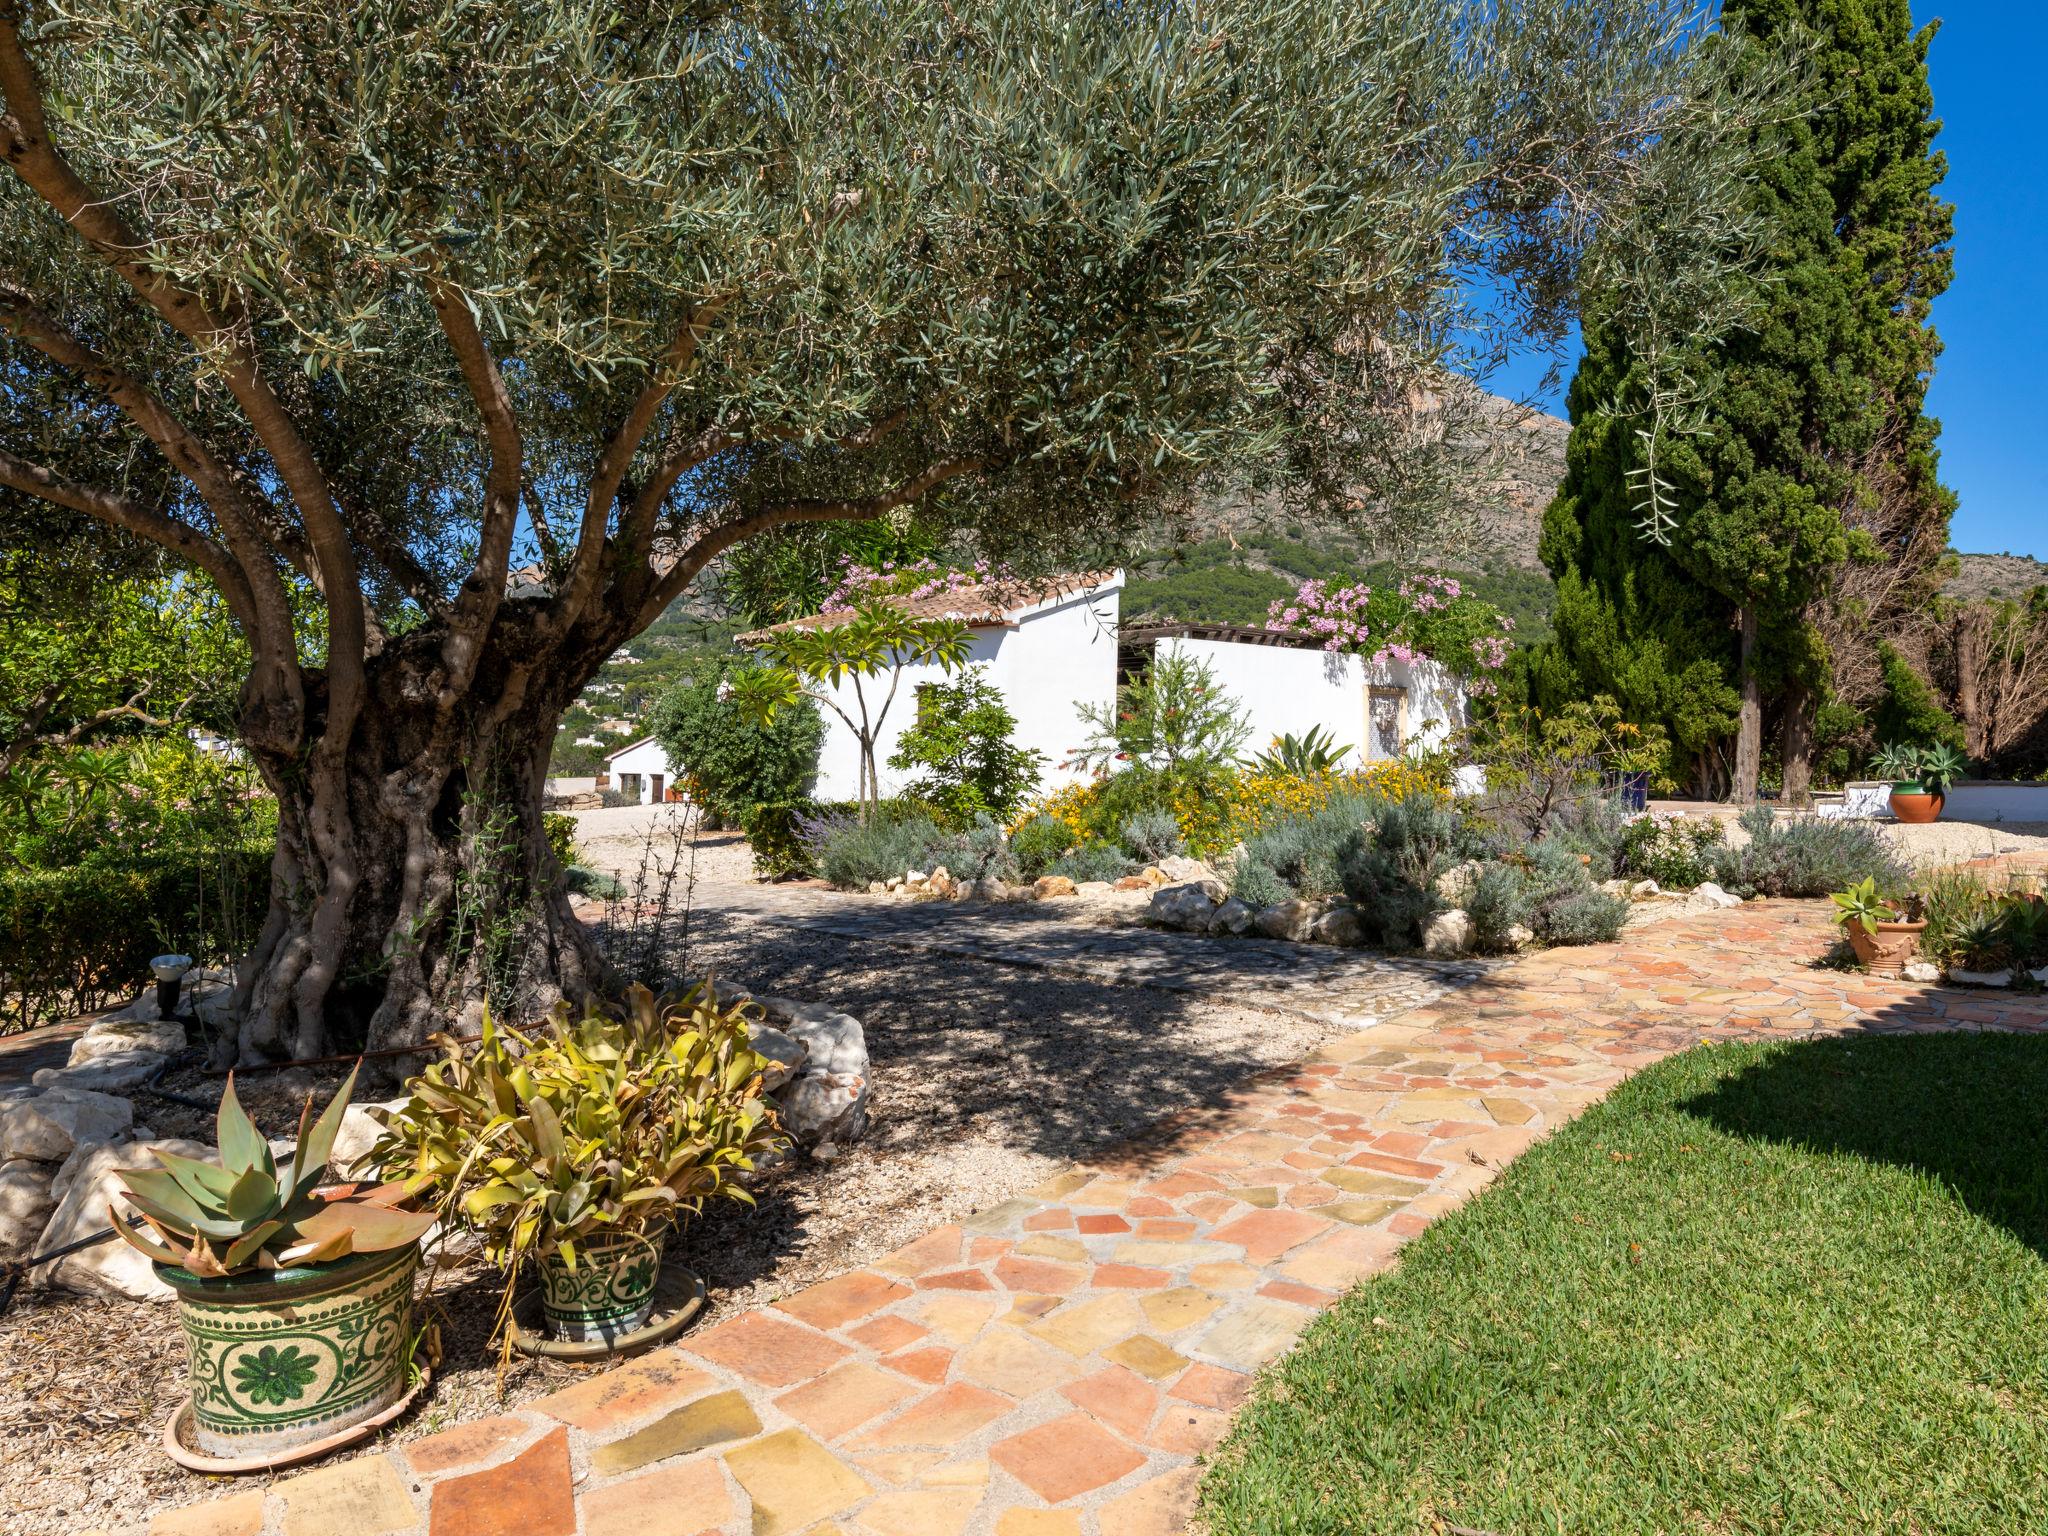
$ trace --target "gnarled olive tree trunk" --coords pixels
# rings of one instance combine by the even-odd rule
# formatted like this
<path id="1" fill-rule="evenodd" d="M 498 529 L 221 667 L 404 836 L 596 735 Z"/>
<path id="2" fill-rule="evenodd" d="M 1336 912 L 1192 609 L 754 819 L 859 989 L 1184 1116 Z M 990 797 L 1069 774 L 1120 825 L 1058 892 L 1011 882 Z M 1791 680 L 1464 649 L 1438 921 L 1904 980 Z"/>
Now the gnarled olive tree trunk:
<path id="1" fill-rule="evenodd" d="M 606 967 L 591 934 L 571 913 L 563 876 L 546 844 L 541 809 L 547 765 L 560 715 L 612 648 L 611 636 L 580 636 L 521 655 L 522 604 L 506 604 L 484 666 L 452 707 L 429 686 L 442 641 L 429 629 L 390 642 L 366 667 L 366 696 L 338 750 L 254 755 L 280 809 L 268 918 L 237 976 L 237 1035 L 216 1053 L 223 1064 L 422 1044 L 437 1031 L 474 1035 L 485 1005 L 517 1022 L 606 985 Z M 307 672 L 306 738 L 322 742 L 324 679 Z"/>

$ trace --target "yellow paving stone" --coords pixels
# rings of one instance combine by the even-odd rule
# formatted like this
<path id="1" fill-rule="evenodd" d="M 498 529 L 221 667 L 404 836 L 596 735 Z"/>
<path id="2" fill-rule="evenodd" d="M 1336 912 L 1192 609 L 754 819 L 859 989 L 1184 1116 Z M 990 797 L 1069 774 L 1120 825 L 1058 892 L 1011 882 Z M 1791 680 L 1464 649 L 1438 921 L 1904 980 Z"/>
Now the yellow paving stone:
<path id="1" fill-rule="evenodd" d="M 916 1319 L 940 1337 L 956 1345 L 964 1344 L 978 1335 L 1005 1304 L 1004 1299 L 991 1293 L 968 1292 L 933 1293 L 916 1312 Z"/>
<path id="2" fill-rule="evenodd" d="M 1114 1261 L 1136 1266 L 1172 1269 L 1196 1263 L 1226 1259 L 1233 1255 L 1233 1249 L 1227 1244 L 1193 1241 L 1132 1240 L 1118 1245 L 1113 1255 Z"/>
<path id="3" fill-rule="evenodd" d="M 1079 1207 L 1106 1207 L 1120 1209 L 1135 1195 L 1136 1181 L 1127 1178 L 1097 1177 L 1070 1192 L 1065 1203 Z"/>
<path id="4" fill-rule="evenodd" d="M 666 1415 L 636 1433 L 593 1449 L 590 1460 L 593 1472 L 600 1476 L 614 1475 L 654 1462 L 756 1434 L 762 1427 L 754 1410 L 740 1392 L 729 1391 L 708 1396 Z"/>
<path id="5" fill-rule="evenodd" d="M 981 1457 L 950 1463 L 933 1470 L 923 1479 L 927 1487 L 984 1487 L 988 1481 L 990 1464 L 986 1457 Z"/>
<path id="6" fill-rule="evenodd" d="M 1231 1291 L 1252 1288 L 1260 1279 L 1259 1272 L 1243 1264 L 1233 1261 L 1195 1265 L 1190 1272 L 1191 1282 L 1207 1291 Z"/>
<path id="7" fill-rule="evenodd" d="M 871 1492 L 868 1484 L 823 1446 L 799 1430 L 791 1429 L 737 1447 L 725 1454 L 726 1464 L 753 1501 L 753 1536 L 784 1536 L 819 1520 L 838 1515 Z"/>
<path id="8" fill-rule="evenodd" d="M 858 1465 L 887 1483 L 900 1487 L 912 1485 L 920 1481 L 924 1474 L 943 1460 L 944 1452 L 900 1452 L 867 1454 L 857 1458 Z"/>
<path id="9" fill-rule="evenodd" d="M 1190 1362 L 1161 1341 L 1148 1335 L 1139 1334 L 1125 1340 L 1101 1352 L 1105 1358 L 1156 1381 L 1180 1373 Z"/>
<path id="10" fill-rule="evenodd" d="M 1049 1203 L 1061 1200 L 1071 1192 L 1084 1186 L 1096 1176 L 1091 1173 L 1080 1170 L 1070 1170 L 1048 1180 L 1029 1192 L 1031 1198 Z"/>
<path id="11" fill-rule="evenodd" d="M 1272 1208 L 1278 1205 L 1279 1191 L 1275 1186 L 1258 1186 L 1233 1188 L 1224 1191 L 1229 1197 L 1240 1202 L 1261 1208 Z"/>
<path id="12" fill-rule="evenodd" d="M 1527 1104 L 1516 1100 L 1494 1097 L 1483 1097 L 1481 1103 L 1497 1123 L 1504 1125 L 1523 1125 L 1536 1118 L 1537 1111 Z"/>
<path id="13" fill-rule="evenodd" d="M 1090 1255 L 1084 1244 L 1072 1238 L 1040 1234 L 1021 1242 L 1013 1250 L 1017 1255 L 1073 1262 L 1086 1262 Z"/>
<path id="14" fill-rule="evenodd" d="M 1021 1327 L 1046 1316 L 1066 1302 L 1065 1296 L 1017 1293 L 1012 1296 L 1012 1307 L 1004 1320 Z"/>
<path id="15" fill-rule="evenodd" d="M 278 1483 L 274 1490 L 284 1501 L 284 1514 L 279 1526 L 283 1536 L 380 1536 L 412 1529 L 418 1517 L 393 1462 L 382 1453 L 316 1469 Z"/>
<path id="16" fill-rule="evenodd" d="M 1069 1510 L 1009 1509 L 1000 1514 L 995 1527 L 996 1536 L 1080 1536 L 1081 1529 L 1079 1513 Z"/>
<path id="17" fill-rule="evenodd" d="M 208 1503 L 188 1506 L 158 1514 L 152 1518 L 148 1527 L 148 1536 L 258 1536 L 264 1522 L 264 1494 L 259 1490 L 252 1490 Z"/>
<path id="18" fill-rule="evenodd" d="M 1153 1328 L 1160 1333 L 1173 1333 L 1202 1321 L 1212 1314 L 1221 1303 L 1217 1298 L 1195 1287 L 1180 1287 L 1144 1295 L 1139 1302 Z"/>
<path id="19" fill-rule="evenodd" d="M 1348 1200 L 1329 1203 L 1315 1207 L 1317 1214 L 1354 1225 L 1365 1226 L 1379 1222 L 1402 1208 L 1405 1201 L 1379 1199 L 1375 1200 Z"/>
<path id="20" fill-rule="evenodd" d="M 1281 1275 L 1286 1278 L 1327 1291 L 1343 1291 L 1365 1276 L 1390 1268 L 1400 1248 L 1400 1240 L 1383 1228 L 1357 1234 L 1382 1241 L 1384 1245 L 1379 1251 L 1343 1251 L 1322 1247 L 1312 1247 L 1299 1252 L 1281 1267 Z"/>
<path id="21" fill-rule="evenodd" d="M 1427 1187 L 1417 1182 L 1368 1169 L 1339 1166 L 1331 1168 L 1318 1175 L 1321 1181 L 1350 1193 L 1379 1198 L 1406 1199 L 1421 1193 Z"/>
<path id="22" fill-rule="evenodd" d="M 1079 1373 L 1070 1357 L 1017 1331 L 993 1328 L 979 1336 L 956 1356 L 953 1375 L 957 1379 L 988 1387 L 1022 1399 L 1059 1385 Z"/>
<path id="23" fill-rule="evenodd" d="M 1088 1355 L 1119 1339 L 1139 1330 L 1144 1323 L 1136 1302 L 1126 1295 L 1109 1295 L 1063 1307 L 1028 1329 L 1035 1336 L 1075 1356 Z"/>
<path id="24" fill-rule="evenodd" d="M 981 1496 L 977 1490 L 924 1490 L 887 1493 L 870 1502 L 859 1514 L 860 1526 L 878 1536 L 959 1536 L 973 1515 Z"/>

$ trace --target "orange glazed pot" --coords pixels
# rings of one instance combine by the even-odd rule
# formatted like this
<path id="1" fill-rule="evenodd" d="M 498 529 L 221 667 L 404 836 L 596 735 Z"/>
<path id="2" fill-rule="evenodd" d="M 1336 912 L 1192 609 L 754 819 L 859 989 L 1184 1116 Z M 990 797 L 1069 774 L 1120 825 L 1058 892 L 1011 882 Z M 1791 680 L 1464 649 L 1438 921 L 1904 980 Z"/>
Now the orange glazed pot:
<path id="1" fill-rule="evenodd" d="M 1923 790 L 1917 784 L 1909 786 L 1895 784 L 1890 792 L 1889 807 L 1896 820 L 1905 824 L 1924 824 L 1933 822 L 1939 817 L 1944 803 L 1944 795 Z"/>

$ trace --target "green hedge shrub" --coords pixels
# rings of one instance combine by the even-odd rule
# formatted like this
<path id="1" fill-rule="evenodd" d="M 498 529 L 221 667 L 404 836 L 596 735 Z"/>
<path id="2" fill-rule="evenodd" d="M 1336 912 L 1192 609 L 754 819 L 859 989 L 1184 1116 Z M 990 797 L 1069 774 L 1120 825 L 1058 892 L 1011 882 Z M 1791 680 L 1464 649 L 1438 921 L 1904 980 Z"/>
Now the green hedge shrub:
<path id="1" fill-rule="evenodd" d="M 566 870 L 578 863 L 575 840 L 576 820 L 572 814 L 557 812 L 544 812 L 542 818 L 544 835 L 558 867 Z"/>
<path id="2" fill-rule="evenodd" d="M 752 855 L 755 872 L 762 878 L 770 880 L 810 876 L 816 872 L 812 852 L 804 836 L 805 824 L 821 812 L 819 802 L 806 798 L 752 803 L 740 813 L 740 826 Z"/>
<path id="3" fill-rule="evenodd" d="M 158 954 L 179 950 L 206 964 L 240 952 L 251 941 L 268 906 L 271 846 L 256 844 L 223 851 L 183 851 L 120 857 L 111 855 L 59 869 L 0 870 L 0 1032 L 28 1028 L 123 997 L 149 981 L 148 962 Z"/>
<path id="4" fill-rule="evenodd" d="M 726 692 L 731 672 L 754 664 L 739 657 L 710 665 L 692 682 L 661 697 L 650 717 L 651 733 L 687 775 L 692 796 L 706 814 L 728 823 L 743 823 L 750 806 L 794 802 L 807 794 L 815 774 L 825 726 L 816 706 L 808 700 L 775 711 L 773 719 L 763 724 Z"/>

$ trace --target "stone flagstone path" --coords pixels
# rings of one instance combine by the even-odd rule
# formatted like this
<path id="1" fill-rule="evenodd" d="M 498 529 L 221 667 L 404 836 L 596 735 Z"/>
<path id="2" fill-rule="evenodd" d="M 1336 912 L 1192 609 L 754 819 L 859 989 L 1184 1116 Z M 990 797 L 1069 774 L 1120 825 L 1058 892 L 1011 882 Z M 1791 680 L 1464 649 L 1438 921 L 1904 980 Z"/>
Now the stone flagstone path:
<path id="1" fill-rule="evenodd" d="M 1338 1041 L 1307 1062 L 1253 1079 L 1215 1105 L 1178 1114 L 1139 1143 L 851 1272 L 503 1415 L 155 1517 L 149 1536 L 486 1536 L 1172 1536 L 1192 1510 L 1203 1454 L 1218 1442 L 1255 1373 L 1348 1285 L 1393 1263 L 1403 1243 L 1485 1186 L 1509 1159 L 1640 1067 L 1701 1040 L 1958 1029 L 2048 1030 L 2048 1000 L 1880 981 L 1811 965 L 1832 939 L 1824 904 L 1773 902 L 1658 926 L 1612 946 L 1541 953 Z"/>

